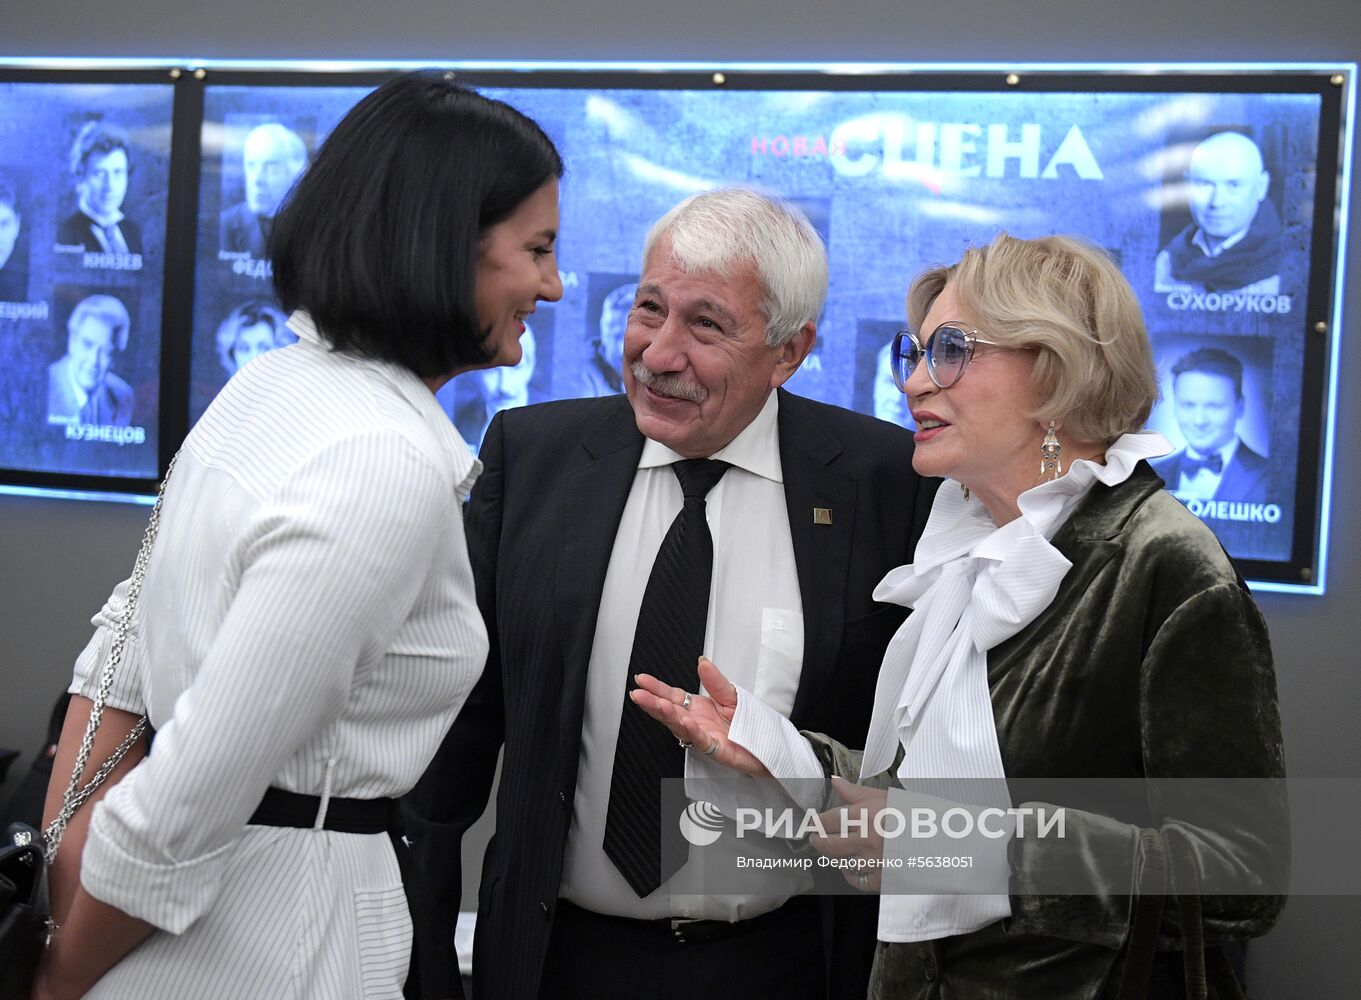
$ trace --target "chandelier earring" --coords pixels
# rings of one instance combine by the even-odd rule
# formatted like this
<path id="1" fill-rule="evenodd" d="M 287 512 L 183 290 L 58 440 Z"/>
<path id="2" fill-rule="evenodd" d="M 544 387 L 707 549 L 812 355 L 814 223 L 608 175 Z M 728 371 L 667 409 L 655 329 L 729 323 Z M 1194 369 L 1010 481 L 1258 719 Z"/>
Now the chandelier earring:
<path id="1" fill-rule="evenodd" d="M 1045 481 L 1052 481 L 1062 475 L 1063 470 L 1060 458 L 1062 448 L 1056 434 L 1055 423 L 1052 419 L 1049 424 L 1041 446 L 1040 480 Z"/>

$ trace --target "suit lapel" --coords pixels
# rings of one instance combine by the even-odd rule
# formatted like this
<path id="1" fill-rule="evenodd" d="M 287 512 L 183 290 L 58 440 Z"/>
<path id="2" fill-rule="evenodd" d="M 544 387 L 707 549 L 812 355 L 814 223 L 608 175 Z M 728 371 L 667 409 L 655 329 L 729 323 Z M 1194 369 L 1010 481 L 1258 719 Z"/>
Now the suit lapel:
<path id="1" fill-rule="evenodd" d="M 602 593 L 618 525 L 634 479 L 643 444 L 625 397 L 620 396 L 597 424 L 584 435 L 562 478 L 555 534 L 558 541 L 555 608 L 558 634 L 562 637 L 563 687 L 560 709 L 564 752 L 574 754 L 580 738 L 587 674 Z"/>
<path id="2" fill-rule="evenodd" d="M 1241 497 L 1244 485 L 1243 480 L 1243 470 L 1236 454 L 1225 467 L 1219 482 L 1212 496 L 1216 499 L 1236 499 Z"/>
<path id="3" fill-rule="evenodd" d="M 854 480 L 830 469 L 829 464 L 843 450 L 840 442 L 823 425 L 801 399 L 779 389 L 779 442 L 792 544 L 798 575 L 804 623 L 804 648 L 799 685 L 790 719 L 797 725 L 809 715 L 830 678 L 840 644 L 845 611 L 845 591 L 855 510 L 856 486 Z M 815 523 L 814 509 L 830 511 L 831 524 Z"/>
<path id="4" fill-rule="evenodd" d="M 1246 450 L 1246 445 L 1240 440 L 1234 455 L 1225 468 L 1224 473 L 1214 495 L 1215 499 L 1238 500 L 1246 500 L 1250 498 L 1256 475 L 1254 456 Z"/>

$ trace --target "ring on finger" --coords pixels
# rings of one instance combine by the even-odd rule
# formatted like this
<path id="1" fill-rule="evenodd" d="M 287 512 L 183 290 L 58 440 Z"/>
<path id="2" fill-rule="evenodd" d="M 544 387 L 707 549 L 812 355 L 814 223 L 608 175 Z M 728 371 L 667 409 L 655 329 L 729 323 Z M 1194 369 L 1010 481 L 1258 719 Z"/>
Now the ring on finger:
<path id="1" fill-rule="evenodd" d="M 686 692 L 680 707 L 684 710 L 689 710 L 692 700 L 692 693 Z"/>
<path id="2" fill-rule="evenodd" d="M 719 746 L 719 742 L 717 738 L 711 737 L 710 745 L 702 753 L 707 757 L 712 757 L 717 753 Z"/>
<path id="3" fill-rule="evenodd" d="M 690 741 L 682 739 L 677 740 L 679 746 L 684 750 L 690 750 L 695 745 Z"/>

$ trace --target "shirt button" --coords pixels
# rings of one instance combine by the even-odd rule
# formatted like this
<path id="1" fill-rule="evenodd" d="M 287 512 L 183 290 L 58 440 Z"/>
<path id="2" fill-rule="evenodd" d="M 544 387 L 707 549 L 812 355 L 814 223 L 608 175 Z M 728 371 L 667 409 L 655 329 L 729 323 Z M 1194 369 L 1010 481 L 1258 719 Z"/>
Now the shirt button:
<path id="1" fill-rule="evenodd" d="M 918 914 L 915 919 L 915 923 L 918 928 L 922 928 L 926 926 L 927 922 L 927 917 L 923 914 Z"/>

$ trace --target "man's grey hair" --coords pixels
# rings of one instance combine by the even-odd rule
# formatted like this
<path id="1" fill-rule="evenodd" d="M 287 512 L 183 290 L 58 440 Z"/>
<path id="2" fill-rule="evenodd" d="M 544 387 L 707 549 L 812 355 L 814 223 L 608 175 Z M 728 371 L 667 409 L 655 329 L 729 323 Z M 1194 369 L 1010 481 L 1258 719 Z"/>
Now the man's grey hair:
<path id="1" fill-rule="evenodd" d="M 728 187 L 694 195 L 674 207 L 651 228 L 644 247 L 644 268 L 655 243 L 664 236 L 669 238 L 672 259 L 687 273 L 714 273 L 727 275 L 747 262 L 754 263 L 763 298 L 759 306 L 766 318 L 766 343 L 774 347 L 788 342 L 804 325 L 817 320 L 822 310 L 828 287 L 827 253 L 818 233 L 800 210 L 782 198 L 750 188 Z"/>

